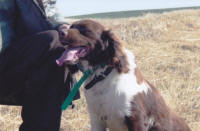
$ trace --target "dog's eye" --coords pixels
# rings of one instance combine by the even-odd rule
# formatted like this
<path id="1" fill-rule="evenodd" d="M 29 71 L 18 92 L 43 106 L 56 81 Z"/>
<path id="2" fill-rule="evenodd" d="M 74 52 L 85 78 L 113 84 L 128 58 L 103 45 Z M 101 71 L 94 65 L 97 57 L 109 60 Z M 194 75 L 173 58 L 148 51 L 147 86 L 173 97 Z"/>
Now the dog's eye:
<path id="1" fill-rule="evenodd" d="M 84 28 L 80 28 L 82 29 L 79 29 L 79 31 L 82 35 L 86 35 L 88 31 L 88 30 Z"/>
<path id="2" fill-rule="evenodd" d="M 85 34 L 89 31 L 84 27 L 80 26 L 77 28 L 82 35 L 87 35 Z"/>
<path id="3" fill-rule="evenodd" d="M 72 25 L 71 28 L 76 29 L 81 33 L 81 34 L 86 36 L 89 31 L 89 30 L 86 29 L 85 26 L 81 25 Z"/>
<path id="4" fill-rule="evenodd" d="M 70 38 L 67 42 L 71 43 L 75 42 L 71 39 Z"/>

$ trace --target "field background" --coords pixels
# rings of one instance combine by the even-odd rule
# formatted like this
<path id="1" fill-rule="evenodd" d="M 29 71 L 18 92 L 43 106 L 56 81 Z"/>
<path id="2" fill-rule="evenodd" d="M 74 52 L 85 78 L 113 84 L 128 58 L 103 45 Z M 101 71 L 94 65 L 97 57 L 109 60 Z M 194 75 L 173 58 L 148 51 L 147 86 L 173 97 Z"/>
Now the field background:
<path id="1" fill-rule="evenodd" d="M 152 13 L 157 14 L 159 14 L 167 12 L 182 10 L 191 9 L 195 10 L 196 9 L 200 9 L 200 6 L 195 6 L 191 7 L 184 7 L 174 8 L 158 9 L 154 9 L 138 10 L 134 10 L 122 11 L 110 12 L 102 13 L 88 14 L 84 15 L 72 16 L 67 17 L 67 18 L 80 19 L 91 18 L 108 19 L 124 18 L 133 17 L 143 16 L 143 15 Z"/>
<path id="2" fill-rule="evenodd" d="M 200 131 L 200 9 L 191 9 L 189 10 L 182 10 L 156 14 L 148 13 L 138 17 L 134 17 L 109 19 L 95 19 L 110 29 L 118 35 L 118 37 L 126 43 L 126 47 L 133 51 L 136 57 L 137 65 L 145 77 L 159 90 L 169 106 L 178 113 L 177 114 L 184 118 L 193 131 Z M 81 100 L 75 101 L 76 105 L 75 109 L 69 109 L 63 112 L 61 131 L 89 131 L 90 127 L 86 103 L 83 93 L 81 91 Z M 4 106 L 0 106 L 0 131 L 16 131 L 21 122 L 22 122 L 20 117 L 21 107 Z M 68 23 L 77 20 L 67 18 Z"/>

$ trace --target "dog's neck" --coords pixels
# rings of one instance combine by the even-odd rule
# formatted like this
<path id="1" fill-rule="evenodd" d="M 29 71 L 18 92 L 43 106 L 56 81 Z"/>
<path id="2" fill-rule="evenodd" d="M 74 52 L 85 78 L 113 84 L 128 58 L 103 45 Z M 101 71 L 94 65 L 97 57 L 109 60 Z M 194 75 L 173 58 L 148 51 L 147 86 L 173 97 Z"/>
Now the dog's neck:
<path id="1" fill-rule="evenodd" d="M 97 83 L 104 80 L 104 78 L 105 80 L 107 76 L 112 72 L 113 68 L 112 66 L 107 66 L 105 70 L 106 71 L 104 71 L 97 75 L 95 71 L 92 79 L 93 80 L 91 80 L 85 85 L 85 89 L 88 90 L 91 88 Z"/>
<path id="2" fill-rule="evenodd" d="M 91 88 L 97 83 L 103 80 L 113 71 L 114 67 L 112 66 L 111 66 L 104 64 L 100 64 L 96 66 L 89 66 L 88 62 L 84 61 L 80 64 L 78 64 L 79 69 L 83 72 L 88 72 L 89 69 L 91 72 L 91 76 L 88 78 L 86 83 L 85 84 L 85 89 L 88 90 Z"/>
<path id="3" fill-rule="evenodd" d="M 101 77 L 103 73 L 103 76 L 106 76 L 102 79 L 106 79 L 106 78 L 110 73 L 114 71 L 116 73 L 115 76 L 117 76 L 123 74 L 124 74 L 124 72 L 122 73 L 119 72 L 114 66 L 101 64 L 104 65 L 105 66 L 100 66 L 102 65 L 100 64 L 96 66 L 91 66 L 88 61 L 84 60 L 86 61 L 81 61 L 81 63 L 79 63 L 79 67 L 80 67 L 82 68 L 78 68 L 83 72 L 84 72 L 88 70 L 91 70 L 93 72 L 91 76 L 88 78 L 87 79 L 85 83 L 86 87 L 89 83 L 90 86 L 89 87 L 90 89 L 92 84 L 92 86 L 101 81 L 102 81 L 101 78 L 97 78 L 100 80 L 93 80 L 96 79 L 97 77 Z M 125 52 L 127 56 L 127 63 L 129 66 L 129 71 L 133 72 L 134 68 L 136 68 L 134 56 L 131 52 L 126 49 Z M 111 68 L 113 69 L 108 69 Z"/>

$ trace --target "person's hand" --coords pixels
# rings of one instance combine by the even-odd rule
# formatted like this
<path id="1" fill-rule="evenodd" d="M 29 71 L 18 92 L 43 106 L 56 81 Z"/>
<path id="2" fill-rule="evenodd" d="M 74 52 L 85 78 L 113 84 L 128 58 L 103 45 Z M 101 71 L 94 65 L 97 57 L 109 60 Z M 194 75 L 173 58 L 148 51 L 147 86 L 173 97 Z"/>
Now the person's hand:
<path id="1" fill-rule="evenodd" d="M 68 30 L 70 26 L 69 24 L 63 24 L 58 27 L 58 31 L 60 39 L 60 42 L 65 45 L 66 41 L 65 43 L 65 40 L 68 34 Z"/>

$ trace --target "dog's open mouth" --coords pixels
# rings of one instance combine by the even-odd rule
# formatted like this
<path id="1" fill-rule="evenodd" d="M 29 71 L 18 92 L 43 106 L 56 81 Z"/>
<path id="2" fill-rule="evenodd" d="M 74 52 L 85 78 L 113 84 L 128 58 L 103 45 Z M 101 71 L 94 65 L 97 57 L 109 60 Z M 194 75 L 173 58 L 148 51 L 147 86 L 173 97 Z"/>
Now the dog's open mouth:
<path id="1" fill-rule="evenodd" d="M 65 63 L 76 63 L 79 59 L 84 57 L 88 54 L 89 50 L 89 48 L 87 47 L 76 47 L 74 48 L 70 48 L 65 50 L 60 58 L 57 59 L 56 62 L 58 65 L 59 66 L 61 66 Z"/>

